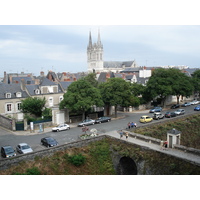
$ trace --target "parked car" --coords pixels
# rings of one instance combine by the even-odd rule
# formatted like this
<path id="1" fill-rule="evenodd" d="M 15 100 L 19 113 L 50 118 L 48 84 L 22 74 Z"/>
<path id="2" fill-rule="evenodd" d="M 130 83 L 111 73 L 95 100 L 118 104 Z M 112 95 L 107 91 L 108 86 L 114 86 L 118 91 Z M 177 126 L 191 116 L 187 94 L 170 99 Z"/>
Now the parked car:
<path id="1" fill-rule="evenodd" d="M 195 105 L 199 104 L 199 101 L 195 100 L 191 101 L 193 102 L 190 102 L 191 105 Z"/>
<path id="2" fill-rule="evenodd" d="M 166 118 L 176 117 L 177 116 L 175 112 L 166 112 L 165 115 Z"/>
<path id="3" fill-rule="evenodd" d="M 95 120 L 89 119 L 85 119 L 85 120 L 78 124 L 78 126 L 92 125 L 95 124 Z"/>
<path id="4" fill-rule="evenodd" d="M 155 107 L 149 111 L 149 113 L 160 112 L 162 111 L 162 107 Z"/>
<path id="5" fill-rule="evenodd" d="M 96 122 L 94 123 L 99 123 L 108 122 L 112 119 L 109 117 L 100 117 L 94 121 Z"/>
<path id="6" fill-rule="evenodd" d="M 153 121 L 153 118 L 148 116 L 143 116 L 140 118 L 140 122 L 143 123 L 149 122 Z"/>
<path id="7" fill-rule="evenodd" d="M 25 154 L 28 153 L 33 152 L 32 148 L 27 144 L 25 143 L 21 143 L 19 144 L 18 144 L 16 148 L 17 152 L 21 154 Z"/>
<path id="8" fill-rule="evenodd" d="M 158 119 L 163 119 L 164 117 L 164 115 L 163 114 L 159 112 L 155 112 L 153 115 L 153 119 L 160 120 Z"/>
<path id="9" fill-rule="evenodd" d="M 53 133 L 54 132 L 57 131 L 57 132 L 65 130 L 69 130 L 70 128 L 71 127 L 67 124 L 61 124 L 57 126 L 52 128 Z"/>
<path id="10" fill-rule="evenodd" d="M 178 104 L 173 104 L 171 107 L 171 109 L 175 109 L 180 107 L 180 105 Z"/>
<path id="11" fill-rule="evenodd" d="M 190 104 L 192 103 L 187 102 L 186 102 L 180 106 L 185 107 L 192 105 Z"/>
<path id="12" fill-rule="evenodd" d="M 200 111 L 200 105 L 199 105 L 195 107 L 194 110 L 195 111 Z"/>
<path id="13" fill-rule="evenodd" d="M 59 145 L 58 144 L 58 143 L 54 138 L 50 137 L 46 137 L 41 139 L 41 144 L 47 147 L 51 147 Z"/>
<path id="14" fill-rule="evenodd" d="M 179 109 L 175 111 L 176 116 L 177 115 L 181 115 L 185 114 L 185 110 L 183 109 Z"/>
<path id="15" fill-rule="evenodd" d="M 16 153 L 14 149 L 10 146 L 5 146 L 1 147 L 1 156 L 5 158 L 16 156 Z"/>

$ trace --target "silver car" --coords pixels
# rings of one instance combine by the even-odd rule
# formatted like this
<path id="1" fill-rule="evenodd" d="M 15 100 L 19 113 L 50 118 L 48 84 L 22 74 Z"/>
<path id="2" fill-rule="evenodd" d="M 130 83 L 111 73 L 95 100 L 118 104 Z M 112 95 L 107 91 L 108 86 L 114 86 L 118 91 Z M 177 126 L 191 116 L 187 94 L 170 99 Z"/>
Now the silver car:
<path id="1" fill-rule="evenodd" d="M 95 123 L 95 120 L 89 119 L 87 119 L 78 124 L 78 126 L 92 125 L 96 124 Z"/>
<path id="2" fill-rule="evenodd" d="M 70 128 L 71 127 L 67 124 L 61 124 L 57 126 L 52 128 L 53 133 L 54 132 L 57 132 L 65 130 L 69 130 Z"/>
<path id="3" fill-rule="evenodd" d="M 176 115 L 181 115 L 185 114 L 185 110 L 183 109 L 179 109 L 175 111 Z"/>
<path id="4" fill-rule="evenodd" d="M 32 148 L 27 144 L 25 143 L 21 143 L 19 144 L 18 144 L 16 148 L 17 152 L 21 154 L 25 154 L 28 153 L 33 152 Z"/>

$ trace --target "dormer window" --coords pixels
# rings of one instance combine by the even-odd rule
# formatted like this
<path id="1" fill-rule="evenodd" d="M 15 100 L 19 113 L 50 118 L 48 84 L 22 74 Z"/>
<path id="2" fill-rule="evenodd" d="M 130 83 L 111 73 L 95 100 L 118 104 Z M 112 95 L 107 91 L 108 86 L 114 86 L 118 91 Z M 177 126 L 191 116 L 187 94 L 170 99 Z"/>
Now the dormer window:
<path id="1" fill-rule="evenodd" d="M 11 98 L 11 93 L 6 93 L 6 98 Z"/>
<path id="2" fill-rule="evenodd" d="M 38 89 L 36 89 L 35 92 L 35 94 L 40 94 L 40 90 Z"/>
<path id="3" fill-rule="evenodd" d="M 16 95 L 16 97 L 22 97 L 22 93 L 21 92 L 17 92 Z"/>

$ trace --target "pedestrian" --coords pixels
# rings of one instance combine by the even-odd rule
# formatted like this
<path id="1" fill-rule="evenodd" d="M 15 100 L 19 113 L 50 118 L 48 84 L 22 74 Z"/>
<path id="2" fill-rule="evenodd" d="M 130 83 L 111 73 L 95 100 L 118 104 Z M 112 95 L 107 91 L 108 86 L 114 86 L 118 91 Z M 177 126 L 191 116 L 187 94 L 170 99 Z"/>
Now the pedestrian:
<path id="1" fill-rule="evenodd" d="M 163 149 L 164 141 L 162 139 L 160 143 L 161 149 L 162 151 Z"/>
<path id="2" fill-rule="evenodd" d="M 135 126 L 134 122 L 131 122 L 131 128 L 133 128 Z"/>
<path id="3" fill-rule="evenodd" d="M 128 125 L 128 129 L 132 128 L 131 127 L 131 123 L 130 122 L 126 125 Z"/>
<path id="4" fill-rule="evenodd" d="M 128 139 L 128 132 L 126 132 L 126 139 Z"/>
<path id="5" fill-rule="evenodd" d="M 166 141 L 165 140 L 164 145 L 165 150 L 167 150 L 168 145 L 168 141 Z"/>
<path id="6" fill-rule="evenodd" d="M 120 134 L 120 140 L 123 136 L 123 131 L 121 129 Z"/>

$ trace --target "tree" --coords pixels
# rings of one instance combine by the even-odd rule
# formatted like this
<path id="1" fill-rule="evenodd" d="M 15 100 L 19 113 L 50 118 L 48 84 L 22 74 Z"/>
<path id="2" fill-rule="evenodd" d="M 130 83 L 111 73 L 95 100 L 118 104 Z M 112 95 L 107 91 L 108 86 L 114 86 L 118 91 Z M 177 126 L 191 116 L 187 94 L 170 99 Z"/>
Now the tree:
<path id="1" fill-rule="evenodd" d="M 155 98 L 159 98 L 164 102 L 167 96 L 170 95 L 176 95 L 177 97 L 177 103 L 179 103 L 179 98 L 181 95 L 184 96 L 189 96 L 193 93 L 193 88 L 190 77 L 183 73 L 178 69 L 170 68 L 172 69 L 164 69 L 160 68 L 153 71 L 153 73 L 149 80 L 147 84 L 146 92 L 146 96 L 148 95 L 151 99 Z"/>
<path id="2" fill-rule="evenodd" d="M 22 112 L 25 113 L 29 113 L 36 116 L 37 117 L 41 117 L 42 115 L 43 109 L 45 105 L 46 101 L 45 98 L 41 99 L 43 98 L 33 97 L 35 98 L 30 97 L 23 100 L 22 99 L 21 108 Z"/>
<path id="3" fill-rule="evenodd" d="M 130 86 L 130 83 L 129 83 L 124 80 L 120 78 L 111 78 L 106 81 L 108 82 L 102 83 L 99 86 L 99 87 L 102 97 L 103 100 L 105 105 L 110 106 L 115 106 L 115 117 L 117 117 L 117 106 L 119 105 L 127 107 L 133 105 L 139 105 L 138 98 L 137 98 L 132 94 Z"/>
<path id="4" fill-rule="evenodd" d="M 166 69 L 161 68 L 159 69 L 155 69 L 153 72 L 151 78 L 150 76 L 148 83 L 147 81 L 147 86 L 145 92 L 145 96 L 148 100 L 156 98 L 160 98 L 163 102 L 167 96 L 172 94 L 172 87 L 171 89 L 172 82 L 171 77 L 169 77 Z"/>
<path id="5" fill-rule="evenodd" d="M 200 92 L 200 70 L 196 70 L 192 75 L 192 82 L 194 87 L 194 91 L 196 92 Z"/>
<path id="6" fill-rule="evenodd" d="M 85 113 L 91 110 L 92 106 L 103 106 L 103 102 L 101 98 L 101 95 L 98 89 L 94 87 L 87 81 L 83 79 L 81 79 L 77 81 L 72 83 L 68 88 L 67 92 L 64 94 L 64 98 L 61 102 L 60 105 L 60 109 L 67 108 L 72 111 L 79 112 L 81 112 L 84 120 L 85 118 Z"/>
<path id="7" fill-rule="evenodd" d="M 96 74 L 95 73 L 91 73 L 89 74 L 83 78 L 84 80 L 89 82 L 92 86 L 97 87 L 98 85 L 98 81 L 96 79 Z"/>

